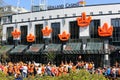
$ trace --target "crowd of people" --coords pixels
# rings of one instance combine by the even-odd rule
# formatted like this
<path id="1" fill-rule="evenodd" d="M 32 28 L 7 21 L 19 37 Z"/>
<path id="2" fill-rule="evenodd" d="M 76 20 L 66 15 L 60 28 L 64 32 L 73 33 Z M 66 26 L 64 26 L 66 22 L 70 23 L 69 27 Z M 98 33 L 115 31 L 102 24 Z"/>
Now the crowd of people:
<path id="1" fill-rule="evenodd" d="M 44 76 L 61 76 L 63 74 L 65 75 L 70 73 L 71 70 L 76 71 L 76 70 L 85 69 L 91 73 L 92 74 L 96 73 L 97 74 L 102 74 L 107 77 L 112 77 L 117 78 L 115 77 L 120 77 L 120 68 L 117 64 L 117 66 L 109 67 L 110 66 L 102 68 L 101 67 L 95 68 L 95 66 L 94 62 L 91 62 L 79 61 L 75 64 L 73 64 L 70 60 L 69 64 L 66 60 L 66 62 L 60 62 L 62 63 L 58 66 L 55 65 L 50 63 L 49 61 L 48 64 L 44 64 L 32 62 L 25 63 L 21 62 L 15 63 L 9 62 L 5 64 L 6 63 L 0 63 L 0 71 L 1 71 L 7 76 L 16 76 L 14 77 L 23 76 L 21 77 L 25 78 L 29 76 L 37 76 L 35 75 Z"/>

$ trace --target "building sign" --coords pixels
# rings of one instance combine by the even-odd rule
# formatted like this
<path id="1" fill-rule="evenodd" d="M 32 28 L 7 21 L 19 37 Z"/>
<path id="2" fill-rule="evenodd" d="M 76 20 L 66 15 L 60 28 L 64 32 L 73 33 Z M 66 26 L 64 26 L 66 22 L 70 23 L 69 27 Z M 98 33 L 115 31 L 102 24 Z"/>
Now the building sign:
<path id="1" fill-rule="evenodd" d="M 65 7 L 66 8 L 70 8 L 74 7 L 83 6 L 78 2 L 76 3 L 66 3 L 65 5 L 63 4 L 58 5 L 50 6 L 47 7 L 48 10 L 59 9 L 63 9 Z"/>

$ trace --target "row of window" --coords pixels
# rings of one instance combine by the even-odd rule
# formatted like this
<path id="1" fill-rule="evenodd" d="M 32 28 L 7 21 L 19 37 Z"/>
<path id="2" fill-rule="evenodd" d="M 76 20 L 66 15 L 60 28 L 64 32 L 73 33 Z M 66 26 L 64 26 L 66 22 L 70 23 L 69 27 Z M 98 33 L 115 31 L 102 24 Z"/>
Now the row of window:
<path id="1" fill-rule="evenodd" d="M 77 42 L 81 41 L 79 37 L 79 30 L 80 32 L 78 25 L 77 26 L 77 21 L 73 21 L 69 22 L 69 31 L 71 35 L 70 38 L 69 42 L 74 42 L 78 41 Z M 110 42 L 120 42 L 120 18 L 113 18 L 115 19 L 111 19 L 111 25 L 115 26 L 114 27 L 112 38 L 112 41 Z M 100 26 L 100 21 L 99 19 L 97 20 L 92 20 L 90 24 L 90 39 L 92 40 L 99 41 L 101 40 L 98 34 L 98 26 Z M 51 28 L 53 29 L 51 41 L 53 43 L 60 43 L 60 41 L 58 37 L 58 34 L 60 34 L 60 24 L 61 26 L 60 22 L 55 22 L 57 23 L 51 23 Z M 43 37 L 41 30 L 43 29 L 43 24 L 37 24 L 39 25 L 35 25 L 35 29 L 36 41 L 35 43 L 42 43 L 44 42 Z M 21 43 L 23 44 L 27 43 L 26 39 L 27 33 L 27 29 L 28 31 L 27 27 L 29 26 L 22 26 L 20 27 L 21 31 Z M 13 40 L 11 33 L 13 31 L 13 27 L 8 27 L 7 30 L 7 36 L 8 42 L 12 43 L 10 42 L 13 42 L 10 40 Z"/>
<path id="2" fill-rule="evenodd" d="M 71 35 L 70 38 L 69 42 L 80 42 L 81 41 L 79 37 L 79 30 L 80 32 L 78 25 L 77 26 L 77 21 L 73 21 L 69 22 L 69 31 Z M 52 33 L 51 40 L 50 42 L 53 43 L 60 43 L 60 41 L 58 37 L 58 34 L 60 34 L 60 24 L 61 26 L 60 22 L 55 22 L 57 23 L 51 23 L 51 27 L 53 31 Z M 97 31 L 98 26 L 100 26 L 100 20 L 92 20 L 91 24 L 90 25 L 90 37 L 93 38 L 99 38 Z M 39 24 L 35 25 L 35 33 L 36 39 L 35 43 L 44 43 L 43 36 L 41 31 L 43 28 L 43 24 Z M 21 33 L 21 44 L 26 44 L 27 43 L 26 39 L 28 27 L 26 24 L 26 26 L 22 26 L 20 27 Z M 13 31 L 13 27 L 8 27 L 7 30 L 7 40 L 8 44 L 13 44 L 13 39 L 11 33 Z"/>
<path id="3" fill-rule="evenodd" d="M 120 18 L 113 18 L 111 21 L 111 23 L 114 27 L 113 34 L 112 38 L 113 36 L 112 41 L 115 42 L 120 42 Z"/>

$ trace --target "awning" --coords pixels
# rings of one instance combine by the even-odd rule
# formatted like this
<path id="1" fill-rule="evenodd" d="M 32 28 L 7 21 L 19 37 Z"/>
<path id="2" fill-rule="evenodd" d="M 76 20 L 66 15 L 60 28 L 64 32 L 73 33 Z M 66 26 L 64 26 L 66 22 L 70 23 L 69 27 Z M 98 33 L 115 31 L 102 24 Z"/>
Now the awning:
<path id="1" fill-rule="evenodd" d="M 5 46 L 1 46 L 0 50 L 0 54 L 6 53 L 10 51 L 14 46 L 15 45 L 3 45 Z"/>
<path id="2" fill-rule="evenodd" d="M 103 54 L 104 53 L 103 50 L 103 43 L 99 42 L 91 42 L 87 43 L 87 45 L 85 51 L 86 49 L 86 53 L 91 54 Z"/>
<path id="3" fill-rule="evenodd" d="M 48 44 L 47 48 L 43 51 L 46 52 L 56 52 L 57 50 L 57 52 L 61 51 L 61 44 Z"/>
<path id="4" fill-rule="evenodd" d="M 9 52 L 12 53 L 21 53 L 29 47 L 26 45 L 19 45 L 17 46 L 11 51 Z"/>
<path id="5" fill-rule="evenodd" d="M 44 45 L 45 44 L 32 44 L 28 50 L 27 49 L 26 53 L 37 53 L 43 49 Z"/>
<path id="6" fill-rule="evenodd" d="M 64 54 L 80 54 L 81 53 L 80 46 L 81 48 L 81 43 L 67 43 L 65 49 L 63 51 Z"/>
<path id="7" fill-rule="evenodd" d="M 113 52 L 120 49 L 120 46 L 108 45 L 108 47 L 111 53 L 112 52 Z"/>
<path id="8" fill-rule="evenodd" d="M 109 44 L 108 47 L 111 53 L 112 52 L 120 51 L 120 46 L 112 45 Z"/>

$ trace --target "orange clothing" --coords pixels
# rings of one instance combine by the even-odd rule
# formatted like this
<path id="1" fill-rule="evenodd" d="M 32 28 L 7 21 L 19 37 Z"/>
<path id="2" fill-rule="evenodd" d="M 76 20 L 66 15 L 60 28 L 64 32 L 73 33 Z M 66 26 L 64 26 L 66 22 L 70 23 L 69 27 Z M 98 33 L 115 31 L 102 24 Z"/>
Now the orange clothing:
<path id="1" fill-rule="evenodd" d="M 12 66 L 9 66 L 8 69 L 9 74 L 10 73 L 14 73 L 14 70 Z"/>
<path id="2" fill-rule="evenodd" d="M 59 73 L 57 68 L 55 68 L 55 76 L 59 76 Z"/>
<path id="3" fill-rule="evenodd" d="M 75 71 L 76 70 L 76 66 L 72 66 L 72 71 Z"/>
<path id="4" fill-rule="evenodd" d="M 43 68 L 41 70 L 43 75 L 45 72 L 45 67 L 41 67 Z"/>
<path id="5" fill-rule="evenodd" d="M 7 71 L 8 73 L 8 68 L 5 66 L 4 65 L 3 72 L 6 74 L 4 75 L 8 75 L 8 74 Z"/>
<path id="6" fill-rule="evenodd" d="M 31 74 L 32 73 L 34 72 L 34 68 L 33 66 L 30 70 Z"/>
<path id="7" fill-rule="evenodd" d="M 33 73 L 34 71 L 34 66 L 32 64 L 30 67 L 30 73 Z"/>
<path id="8" fill-rule="evenodd" d="M 52 73 L 55 73 L 55 67 L 52 67 L 51 70 Z"/>
<path id="9" fill-rule="evenodd" d="M 63 69 L 63 73 L 65 76 L 68 72 L 68 71 L 66 67 L 64 68 Z"/>
<path id="10" fill-rule="evenodd" d="M 89 65 L 88 63 L 88 69 L 92 69 L 93 67 L 94 66 L 90 63 Z"/>
<path id="11" fill-rule="evenodd" d="M 63 73 L 63 69 L 64 68 L 60 67 L 58 69 L 58 76 L 61 76 Z"/>
<path id="12" fill-rule="evenodd" d="M 20 71 L 19 66 L 14 66 L 14 71 L 16 74 L 20 74 Z"/>
<path id="13" fill-rule="evenodd" d="M 28 73 L 30 73 L 30 65 L 28 65 Z"/>

